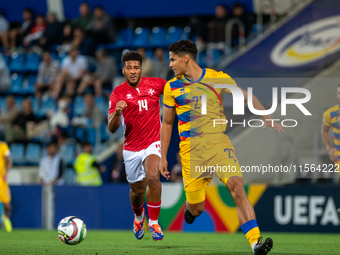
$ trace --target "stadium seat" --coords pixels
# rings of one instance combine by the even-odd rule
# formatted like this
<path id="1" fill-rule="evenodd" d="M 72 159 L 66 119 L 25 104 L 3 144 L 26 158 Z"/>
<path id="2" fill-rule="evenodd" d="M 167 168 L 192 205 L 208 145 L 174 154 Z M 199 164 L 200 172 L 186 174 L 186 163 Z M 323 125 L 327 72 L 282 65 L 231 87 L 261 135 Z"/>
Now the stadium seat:
<path id="1" fill-rule="evenodd" d="M 122 29 L 119 34 L 119 40 L 117 42 L 117 46 L 122 47 L 130 47 L 132 45 L 133 37 L 133 29 L 131 28 L 125 28 L 127 29 Z"/>
<path id="2" fill-rule="evenodd" d="M 109 135 L 108 131 L 109 133 L 107 126 L 103 123 L 102 122 L 100 128 L 101 142 L 104 142 L 108 140 L 109 139 Z"/>
<path id="3" fill-rule="evenodd" d="M 7 65 L 8 66 L 9 66 L 10 60 L 10 58 L 6 55 L 4 55 L 0 53 L 0 59 L 2 57 Z"/>
<path id="4" fill-rule="evenodd" d="M 16 104 L 16 105 L 21 111 L 22 109 L 22 104 L 23 98 L 21 97 L 17 97 L 15 98 Z"/>
<path id="5" fill-rule="evenodd" d="M 108 113 L 108 106 L 107 101 L 103 98 L 105 97 L 100 97 L 96 96 L 95 99 L 95 105 L 100 109 L 103 114 L 103 115 L 107 115 Z"/>
<path id="6" fill-rule="evenodd" d="M 191 39 L 190 38 L 191 29 L 190 26 L 185 26 L 187 27 L 184 27 L 183 31 L 183 35 L 182 39 L 187 40 Z"/>
<path id="7" fill-rule="evenodd" d="M 214 64 L 216 64 L 217 60 L 221 57 L 223 53 L 222 51 L 217 49 L 212 49 L 214 50 L 208 50 L 207 53 L 207 61 L 206 59 L 207 64 L 209 67 L 213 67 Z"/>
<path id="8" fill-rule="evenodd" d="M 166 44 L 166 29 L 163 27 L 154 27 L 152 30 L 152 36 L 151 43 L 150 41 L 151 46 L 158 47 L 164 47 Z"/>
<path id="9" fill-rule="evenodd" d="M 22 92 L 23 83 L 24 79 L 23 75 L 20 75 L 16 73 L 15 72 L 12 76 L 12 85 L 9 91 L 9 92 L 13 93 L 18 94 Z"/>
<path id="10" fill-rule="evenodd" d="M 136 47 L 147 47 L 151 44 L 149 44 L 149 40 L 150 30 L 147 28 L 137 27 L 135 30 L 135 37 L 133 45 Z"/>
<path id="11" fill-rule="evenodd" d="M 181 27 L 177 27 L 173 26 L 168 28 L 168 38 L 167 43 L 170 44 L 177 41 L 182 39 L 182 33 L 183 31 Z"/>
<path id="12" fill-rule="evenodd" d="M 25 86 L 24 91 L 29 94 L 34 94 L 35 92 L 35 84 L 37 79 L 37 75 L 35 74 L 30 74 L 27 79 L 27 83 L 26 85 L 28 86 Z"/>
<path id="13" fill-rule="evenodd" d="M 24 161 L 24 145 L 22 144 L 11 144 L 10 148 L 11 154 L 12 159 L 14 164 L 22 164 Z"/>
<path id="14" fill-rule="evenodd" d="M 77 127 L 75 131 L 75 138 L 80 142 L 84 142 L 85 140 L 84 128 L 80 127 Z"/>
<path id="15" fill-rule="evenodd" d="M 93 145 L 94 147 L 96 144 L 96 132 L 97 132 L 95 128 L 86 128 L 86 134 L 85 138 L 86 137 L 85 141 Z"/>
<path id="16" fill-rule="evenodd" d="M 45 99 L 43 98 L 41 110 L 40 108 L 38 115 L 43 116 L 44 114 L 45 116 L 48 111 L 54 111 L 56 107 L 56 103 L 55 99 L 51 98 L 45 98 Z"/>
<path id="17" fill-rule="evenodd" d="M 207 67 L 206 55 L 205 52 L 201 51 L 199 53 L 198 51 L 197 58 L 197 62 L 199 65 L 199 66 L 203 67 Z"/>
<path id="18" fill-rule="evenodd" d="M 147 50 L 146 53 L 147 57 L 151 59 L 152 59 L 154 55 L 154 51 L 151 49 L 149 50 Z"/>
<path id="19" fill-rule="evenodd" d="M 75 98 L 74 105 L 74 114 L 78 116 L 81 116 L 85 110 L 86 106 L 82 96 L 78 96 Z"/>
<path id="20" fill-rule="evenodd" d="M 1 113 L 7 110 L 6 99 L 7 98 L 1 97 L 0 100 L 0 111 Z"/>
<path id="21" fill-rule="evenodd" d="M 27 145 L 26 150 L 25 161 L 30 164 L 38 164 L 40 160 L 41 156 L 41 146 L 38 144 L 31 143 Z"/>
<path id="22" fill-rule="evenodd" d="M 68 185 L 72 185 L 74 184 L 75 176 L 75 172 L 73 168 L 72 167 L 68 167 L 65 171 L 64 176 L 65 174 L 65 184 Z"/>
<path id="23" fill-rule="evenodd" d="M 29 53 L 26 55 L 25 70 L 28 72 L 37 72 L 39 67 L 40 61 L 40 55 L 35 53 Z"/>
<path id="24" fill-rule="evenodd" d="M 62 159 L 64 159 L 66 164 L 68 165 L 72 165 L 76 157 L 76 152 L 75 148 L 73 144 L 67 144 L 66 147 L 66 154 L 64 158 Z"/>
<path id="25" fill-rule="evenodd" d="M 39 101 L 38 99 L 34 97 L 31 97 L 29 98 L 32 104 L 33 111 L 35 114 L 39 112 Z"/>
<path id="26" fill-rule="evenodd" d="M 11 63 L 10 63 L 9 67 L 12 73 L 13 72 L 23 72 L 25 71 L 24 62 L 25 58 L 25 54 L 20 54 L 16 52 L 15 51 L 12 55 Z"/>

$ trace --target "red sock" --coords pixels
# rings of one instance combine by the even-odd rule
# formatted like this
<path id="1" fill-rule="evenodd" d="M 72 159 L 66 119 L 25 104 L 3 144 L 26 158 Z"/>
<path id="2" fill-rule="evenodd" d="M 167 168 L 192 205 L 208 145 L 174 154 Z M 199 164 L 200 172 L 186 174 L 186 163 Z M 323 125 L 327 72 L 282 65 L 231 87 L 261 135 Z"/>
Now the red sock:
<path id="1" fill-rule="evenodd" d="M 143 212 L 144 208 L 143 209 L 144 203 L 141 204 L 143 205 L 141 205 L 137 207 L 136 207 L 131 204 L 133 211 L 136 216 L 141 216 Z"/>
<path id="2" fill-rule="evenodd" d="M 149 219 L 152 220 L 156 220 L 158 219 L 161 207 L 161 201 L 157 202 L 147 202 L 148 211 Z"/>

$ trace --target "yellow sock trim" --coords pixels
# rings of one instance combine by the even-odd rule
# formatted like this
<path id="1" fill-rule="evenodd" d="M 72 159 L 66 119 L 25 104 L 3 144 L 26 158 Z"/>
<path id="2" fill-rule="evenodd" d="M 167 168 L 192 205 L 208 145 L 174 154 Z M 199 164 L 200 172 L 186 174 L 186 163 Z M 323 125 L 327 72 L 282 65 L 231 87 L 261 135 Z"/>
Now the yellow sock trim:
<path id="1" fill-rule="evenodd" d="M 257 242 L 260 236 L 260 231 L 258 227 L 256 227 L 247 232 L 245 236 L 246 236 L 246 237 L 249 242 L 250 246 L 251 246 L 256 242 Z"/>

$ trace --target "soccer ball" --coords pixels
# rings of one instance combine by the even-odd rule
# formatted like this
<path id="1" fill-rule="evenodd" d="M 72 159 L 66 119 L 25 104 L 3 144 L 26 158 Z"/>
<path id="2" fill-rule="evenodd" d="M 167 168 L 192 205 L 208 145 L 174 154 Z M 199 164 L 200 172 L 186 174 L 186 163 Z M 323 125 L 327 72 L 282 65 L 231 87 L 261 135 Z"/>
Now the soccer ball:
<path id="1" fill-rule="evenodd" d="M 69 245 L 74 245 L 78 244 L 84 240 L 85 238 L 87 233 L 87 229 L 85 223 L 80 219 L 74 216 L 68 216 L 61 220 L 58 226 L 58 236 L 61 241 Z"/>

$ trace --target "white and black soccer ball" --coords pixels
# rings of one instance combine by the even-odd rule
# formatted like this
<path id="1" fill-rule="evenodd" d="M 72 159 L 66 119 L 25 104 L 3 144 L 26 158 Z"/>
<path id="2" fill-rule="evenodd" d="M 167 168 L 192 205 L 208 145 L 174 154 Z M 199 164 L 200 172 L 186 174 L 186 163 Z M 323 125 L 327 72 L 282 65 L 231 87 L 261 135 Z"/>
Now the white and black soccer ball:
<path id="1" fill-rule="evenodd" d="M 69 216 L 64 218 L 63 218 L 60 222 L 58 226 L 58 236 L 61 241 L 69 245 L 74 245 L 78 244 L 84 240 L 86 236 L 87 232 L 87 229 L 85 224 L 82 220 L 77 217 L 73 216 Z"/>

